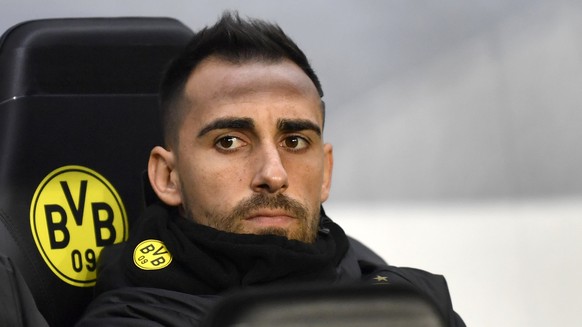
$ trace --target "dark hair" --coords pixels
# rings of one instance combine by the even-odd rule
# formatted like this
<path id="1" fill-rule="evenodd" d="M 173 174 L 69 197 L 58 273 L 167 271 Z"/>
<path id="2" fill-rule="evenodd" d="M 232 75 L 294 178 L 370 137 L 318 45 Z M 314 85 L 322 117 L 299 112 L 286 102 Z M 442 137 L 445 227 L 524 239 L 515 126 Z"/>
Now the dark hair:
<path id="1" fill-rule="evenodd" d="M 186 83 L 192 71 L 205 59 L 212 56 L 237 64 L 255 60 L 269 62 L 275 62 L 285 59 L 289 59 L 299 66 L 312 81 L 321 97 L 323 96 L 323 91 L 318 78 L 301 49 L 286 35 L 278 25 L 256 19 L 241 19 L 237 12 L 226 11 L 215 25 L 205 28 L 194 34 L 192 40 L 181 54 L 171 62 L 163 78 L 160 91 L 160 104 L 163 135 L 167 145 L 177 142 L 177 130 L 183 115 L 180 105 Z M 322 111 L 325 118 L 324 104 L 322 100 Z"/>

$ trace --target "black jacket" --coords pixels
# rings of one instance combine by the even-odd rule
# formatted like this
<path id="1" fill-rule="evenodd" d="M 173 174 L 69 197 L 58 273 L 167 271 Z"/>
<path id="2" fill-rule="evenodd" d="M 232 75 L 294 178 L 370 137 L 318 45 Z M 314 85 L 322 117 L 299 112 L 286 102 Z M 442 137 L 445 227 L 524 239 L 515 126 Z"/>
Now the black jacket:
<path id="1" fill-rule="evenodd" d="M 363 284 L 399 288 L 405 287 L 413 289 L 432 301 L 449 326 L 465 326 L 462 320 L 453 310 L 446 282 L 442 276 L 411 268 L 399 268 L 388 265 L 378 256 L 359 242 L 345 236 L 342 229 L 328 218 L 323 211 L 317 241 L 311 245 L 275 236 L 241 235 L 222 232 L 192 222 L 178 216 L 174 210 L 161 205 L 151 205 L 132 231 L 129 241 L 104 250 L 101 257 L 95 298 L 77 326 L 97 326 L 112 325 L 135 326 L 199 326 L 218 301 L 237 290 L 314 283 L 321 285 Z"/>
<path id="2" fill-rule="evenodd" d="M 19 271 L 10 258 L 0 253 L 0 323 L 4 326 L 45 327 L 49 325 L 39 311 L 28 286 Z"/>

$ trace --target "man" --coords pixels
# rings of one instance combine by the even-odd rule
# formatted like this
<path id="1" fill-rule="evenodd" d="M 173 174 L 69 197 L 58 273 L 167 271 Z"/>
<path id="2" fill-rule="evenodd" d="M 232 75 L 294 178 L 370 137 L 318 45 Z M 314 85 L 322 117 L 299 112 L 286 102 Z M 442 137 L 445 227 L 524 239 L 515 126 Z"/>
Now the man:
<path id="1" fill-rule="evenodd" d="M 197 325 L 223 293 L 242 288 L 271 287 L 301 283 L 337 284 L 344 283 L 387 283 L 414 288 L 434 301 L 451 326 L 465 326 L 453 310 L 444 278 L 418 270 L 392 267 L 356 241 L 348 239 L 341 228 L 324 214 L 321 205 L 329 196 L 333 163 L 332 146 L 323 142 L 325 110 L 321 85 L 302 51 L 275 25 L 256 20 L 244 20 L 228 12 L 213 26 L 197 33 L 185 52 L 170 65 L 161 88 L 161 106 L 165 145 L 156 147 L 151 152 L 148 168 L 149 182 L 159 201 L 149 206 L 132 231 L 128 242 L 103 252 L 96 291 L 98 295 L 80 322 L 82 326 L 115 324 L 132 325 Z"/>

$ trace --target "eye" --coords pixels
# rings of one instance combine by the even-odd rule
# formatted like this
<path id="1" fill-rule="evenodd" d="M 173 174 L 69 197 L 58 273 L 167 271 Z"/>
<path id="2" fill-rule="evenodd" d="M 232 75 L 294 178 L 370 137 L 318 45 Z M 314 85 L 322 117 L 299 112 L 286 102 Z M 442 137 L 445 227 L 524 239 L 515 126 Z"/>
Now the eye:
<path id="1" fill-rule="evenodd" d="M 220 150 L 229 151 L 233 151 L 245 145 L 245 142 L 240 139 L 240 138 L 232 136 L 226 136 L 217 140 L 215 144 L 216 147 Z"/>
<path id="2" fill-rule="evenodd" d="M 283 140 L 282 145 L 284 147 L 295 151 L 304 149 L 308 147 L 309 143 L 305 138 L 298 136 L 290 136 L 288 137 L 287 137 Z"/>

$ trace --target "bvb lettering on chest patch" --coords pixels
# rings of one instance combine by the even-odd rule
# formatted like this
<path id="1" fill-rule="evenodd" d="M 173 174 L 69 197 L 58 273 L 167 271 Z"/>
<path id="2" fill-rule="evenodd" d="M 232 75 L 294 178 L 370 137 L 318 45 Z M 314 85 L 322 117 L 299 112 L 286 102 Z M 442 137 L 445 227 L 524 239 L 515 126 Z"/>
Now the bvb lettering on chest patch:
<path id="1" fill-rule="evenodd" d="M 133 257 L 134 264 L 139 268 L 143 270 L 159 270 L 168 266 L 172 260 L 172 256 L 162 241 L 153 239 L 147 239 L 138 244 L 134 250 Z"/>

